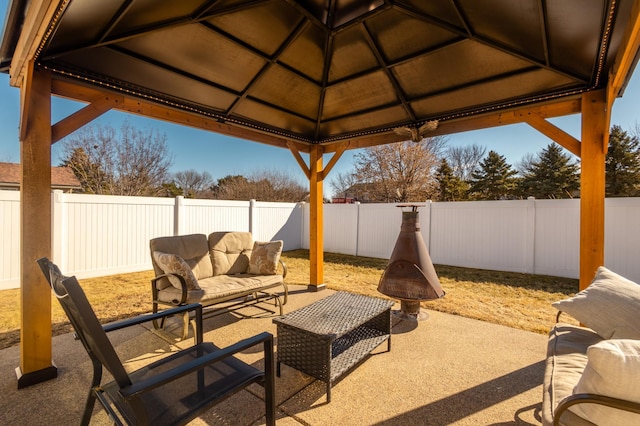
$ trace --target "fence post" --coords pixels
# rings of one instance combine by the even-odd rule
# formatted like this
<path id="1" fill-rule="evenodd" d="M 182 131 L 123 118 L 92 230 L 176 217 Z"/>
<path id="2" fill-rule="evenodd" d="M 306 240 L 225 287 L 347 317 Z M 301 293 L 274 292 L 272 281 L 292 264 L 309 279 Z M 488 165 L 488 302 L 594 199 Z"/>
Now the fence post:
<path id="1" fill-rule="evenodd" d="M 63 249 L 66 243 L 65 237 L 68 233 L 65 226 L 67 213 L 65 203 L 65 197 L 62 190 L 53 190 L 52 193 L 51 213 L 52 221 L 52 239 L 51 243 L 52 251 L 52 261 L 58 264 L 62 270 L 69 270 L 67 262 L 66 250 Z"/>
<path id="2" fill-rule="evenodd" d="M 305 229 L 305 223 L 306 215 L 305 202 L 303 201 L 298 203 L 298 207 L 301 211 L 300 216 L 300 247 L 303 248 L 305 247 L 305 238 L 306 234 Z"/>
<path id="3" fill-rule="evenodd" d="M 526 216 L 526 235 L 525 240 L 526 244 L 525 251 L 525 267 L 526 273 L 533 274 L 535 273 L 535 245 L 536 223 L 536 208 L 535 197 L 527 197 Z"/>
<path id="4" fill-rule="evenodd" d="M 248 205 L 249 211 L 248 218 L 249 222 L 248 225 L 249 231 L 254 237 L 255 240 L 256 236 L 257 228 L 256 224 L 257 220 L 256 207 L 256 200 L 254 199 L 250 199 L 249 202 L 249 207 Z"/>
<path id="5" fill-rule="evenodd" d="M 184 227 L 183 221 L 184 205 L 184 196 L 176 196 L 175 200 L 174 209 L 174 236 L 181 235 L 181 232 Z"/>
<path id="6" fill-rule="evenodd" d="M 426 203 L 426 212 L 428 216 L 427 219 L 426 226 L 425 226 L 421 224 L 421 227 L 427 229 L 428 235 L 426 240 L 426 244 L 428 253 L 431 253 L 431 240 L 432 222 L 431 218 L 432 212 L 432 200 L 427 200 Z"/>
<path id="7" fill-rule="evenodd" d="M 360 206 L 361 202 L 357 201 L 353 204 L 356 204 L 356 236 L 355 255 L 358 256 L 359 254 L 359 249 L 360 243 L 359 245 L 360 227 Z"/>

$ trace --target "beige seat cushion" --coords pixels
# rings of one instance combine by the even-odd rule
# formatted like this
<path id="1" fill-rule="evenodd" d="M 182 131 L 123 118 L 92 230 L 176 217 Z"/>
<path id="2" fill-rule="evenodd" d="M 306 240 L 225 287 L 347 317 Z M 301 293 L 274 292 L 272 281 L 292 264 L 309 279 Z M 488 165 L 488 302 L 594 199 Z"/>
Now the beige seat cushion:
<path id="1" fill-rule="evenodd" d="M 247 271 L 253 246 L 252 236 L 250 232 L 215 232 L 210 234 L 208 238 L 212 267 L 212 276 L 244 273 Z"/>
<path id="2" fill-rule="evenodd" d="M 201 290 L 188 291 L 187 303 L 205 303 L 215 299 L 219 302 L 236 298 L 249 294 L 258 289 L 265 289 L 279 286 L 283 284 L 283 279 L 282 275 L 277 275 L 259 276 L 247 274 L 238 274 L 234 275 L 220 275 L 200 280 L 199 283 Z M 181 293 L 174 287 L 168 287 L 158 292 L 158 299 L 164 302 L 175 303 L 180 299 Z"/>
<path id="3" fill-rule="evenodd" d="M 161 237 L 150 240 L 150 247 L 153 267 L 156 275 L 160 275 L 164 273 L 153 257 L 153 252 L 156 251 L 170 254 L 174 254 L 182 258 L 192 270 L 195 277 L 198 280 L 213 276 L 213 271 L 209 252 L 209 248 L 206 235 L 202 234 L 189 234 L 191 235 L 165 237 Z M 161 279 L 158 284 L 158 290 L 171 285 L 167 279 Z"/>
<path id="4" fill-rule="evenodd" d="M 566 324 L 559 323 L 551 330 L 548 345 L 544 379 L 542 410 L 542 425 L 551 425 L 553 421 L 553 415 L 557 406 L 561 400 L 573 393 L 573 389 L 580 379 L 587 362 L 586 352 L 588 347 L 603 340 L 598 334 L 587 328 Z M 567 424 L 569 420 L 577 425 L 592 425 L 569 411 L 563 415 L 563 423 Z"/>

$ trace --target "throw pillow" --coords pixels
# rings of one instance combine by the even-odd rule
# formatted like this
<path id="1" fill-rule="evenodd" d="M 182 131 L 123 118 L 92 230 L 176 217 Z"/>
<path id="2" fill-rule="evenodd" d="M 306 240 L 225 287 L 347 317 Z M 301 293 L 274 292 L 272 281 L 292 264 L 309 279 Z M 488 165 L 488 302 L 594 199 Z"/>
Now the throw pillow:
<path id="1" fill-rule="evenodd" d="M 605 340 L 591 346 L 587 350 L 588 361 L 581 377 L 574 389 L 574 393 L 593 393 L 640 403 L 640 341 L 635 340 Z M 623 425 L 640 424 L 640 414 L 631 413 L 595 404 L 577 404 L 568 409 L 595 424 L 602 425 Z"/>
<path id="2" fill-rule="evenodd" d="M 183 277 L 185 280 L 188 290 L 200 290 L 197 280 L 192 270 L 186 262 L 179 255 L 165 253 L 157 251 L 153 251 L 153 256 L 160 269 L 166 274 L 177 274 Z M 173 286 L 181 290 L 182 288 L 179 278 L 171 275 L 167 275 L 169 280 Z"/>
<path id="3" fill-rule="evenodd" d="M 247 271 L 249 274 L 264 275 L 272 275 L 276 274 L 279 261 L 283 246 L 283 240 L 276 240 L 278 241 L 264 242 L 255 242 L 252 251 Z"/>
<path id="4" fill-rule="evenodd" d="M 552 304 L 557 309 L 567 313 L 606 339 L 640 339 L 640 322 L 637 317 L 640 310 L 640 285 L 633 282 L 611 271 L 604 267 L 600 267 L 597 271 L 595 278 L 589 286 L 572 297 Z"/>

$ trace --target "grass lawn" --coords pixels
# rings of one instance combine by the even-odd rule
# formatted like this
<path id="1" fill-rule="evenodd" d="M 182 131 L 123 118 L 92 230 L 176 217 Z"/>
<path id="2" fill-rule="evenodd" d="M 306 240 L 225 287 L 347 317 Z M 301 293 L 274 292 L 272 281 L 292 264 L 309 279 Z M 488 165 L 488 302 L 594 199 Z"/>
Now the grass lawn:
<path id="1" fill-rule="evenodd" d="M 578 280 L 545 276 L 434 265 L 446 294 L 444 298 L 422 303 L 425 308 L 476 319 L 539 333 L 547 333 L 555 321 L 556 310 L 550 304 L 578 292 Z M 154 276 L 152 271 L 140 272 L 80 280 L 82 285 L 100 320 L 104 323 L 149 312 L 151 308 L 150 280 Z M 377 289 L 378 282 L 388 260 L 325 253 L 324 279 L 328 288 L 385 298 Z M 0 290 L 0 349 L 19 344 L 20 311 L 19 289 Z M 288 267 L 287 283 L 305 285 L 309 284 L 309 254 L 307 250 L 296 250 L 283 253 L 283 260 Z M 54 335 L 71 331 L 71 327 L 57 301 L 52 295 L 52 329 Z M 564 317 L 563 322 L 570 318 Z"/>

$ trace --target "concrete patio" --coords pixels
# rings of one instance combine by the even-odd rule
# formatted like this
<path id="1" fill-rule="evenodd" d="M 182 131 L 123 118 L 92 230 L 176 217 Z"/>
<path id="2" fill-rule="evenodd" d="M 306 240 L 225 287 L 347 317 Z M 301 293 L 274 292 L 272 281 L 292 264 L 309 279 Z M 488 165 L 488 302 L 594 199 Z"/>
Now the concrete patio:
<path id="1" fill-rule="evenodd" d="M 325 384 L 287 366 L 282 365 L 282 376 L 276 379 L 277 423 L 284 426 L 309 425 L 539 425 L 546 336 L 456 316 L 430 311 L 430 319 L 416 324 L 393 319 L 391 352 L 386 352 L 386 344 L 381 345 L 362 363 L 332 386 L 332 402 L 326 403 Z M 0 425 L 78 424 L 91 378 L 91 364 L 80 342 L 74 340 L 72 333 L 53 338 L 53 359 L 58 368 L 58 378 L 19 391 L 14 370 L 19 364 L 19 346 L 0 351 Z M 119 354 L 128 367 L 134 369 L 145 363 L 190 344 L 191 340 L 179 342 L 169 333 L 152 331 L 150 324 L 109 334 Z M 240 312 L 248 317 L 228 313 L 206 320 L 204 324 L 205 340 L 225 346 L 265 330 L 277 335 L 271 316 L 255 308 L 244 308 Z M 215 407 L 191 424 L 257 425 L 264 424 L 262 389 L 255 385 Z M 332 294 L 331 290 L 310 293 L 303 286 L 290 286 L 291 293 L 284 312 L 289 312 Z M 261 347 L 256 347 L 254 351 L 243 353 L 240 357 L 247 362 L 258 365 L 262 363 Z M 109 424 L 108 418 L 100 407 L 96 406 L 91 424 Z"/>

